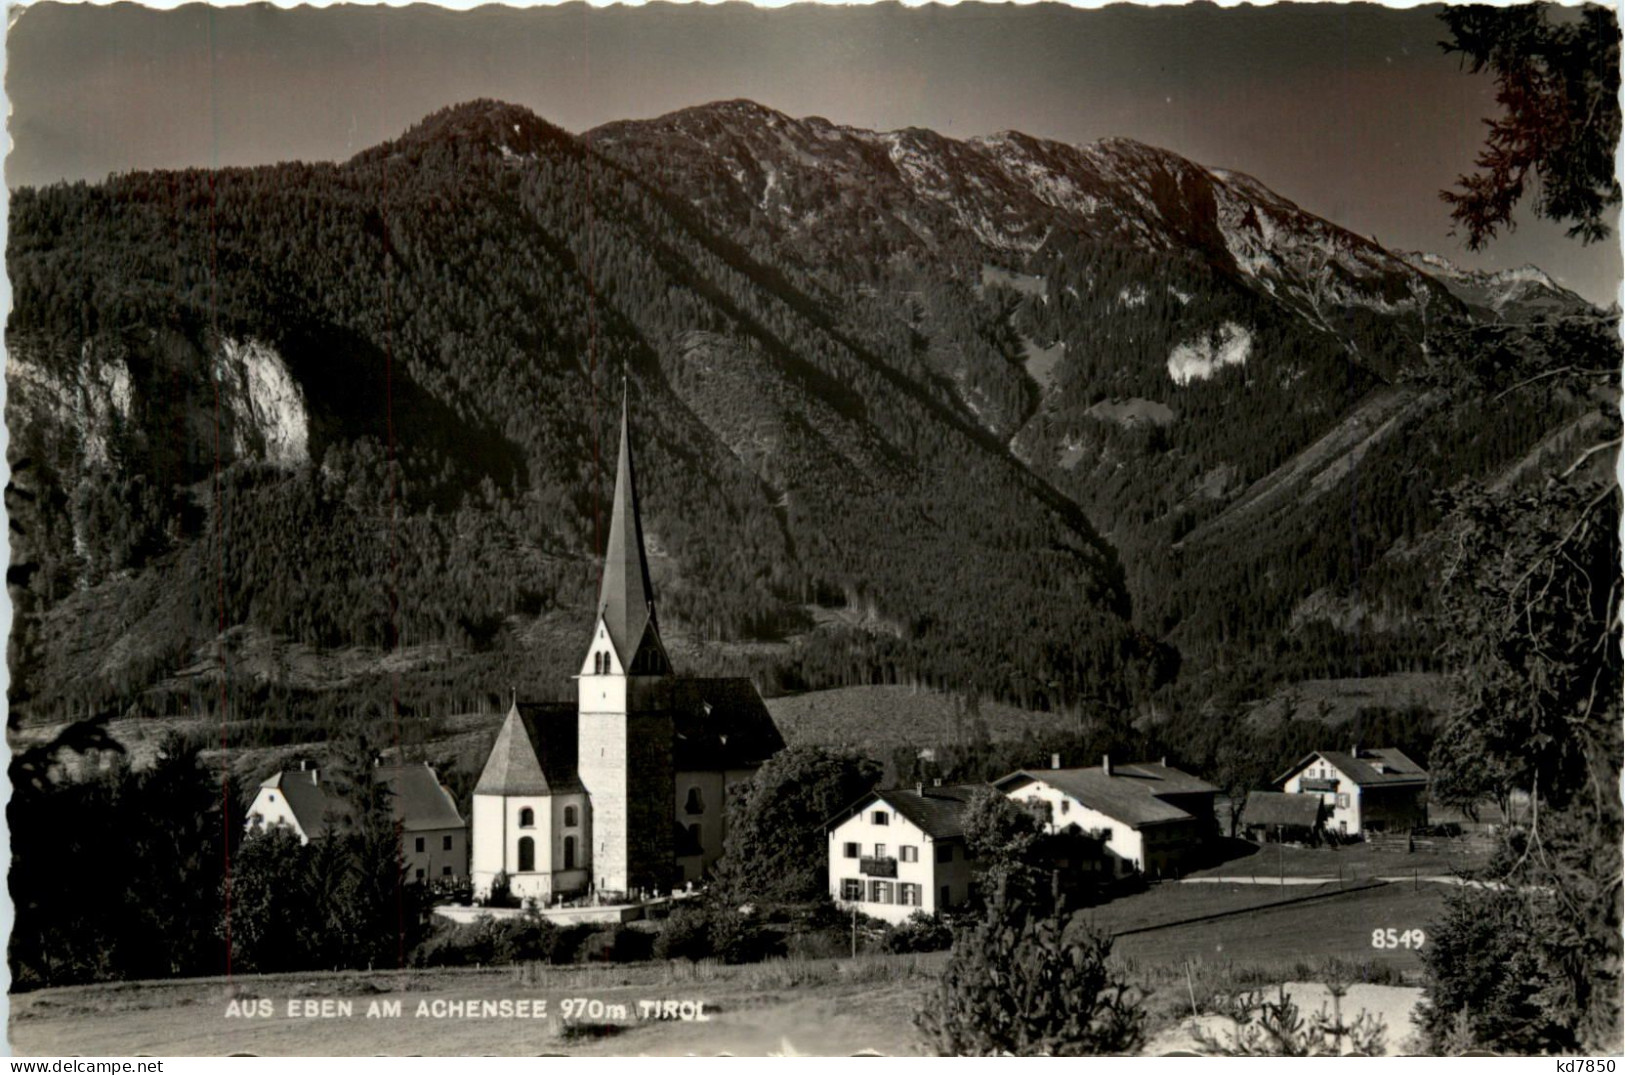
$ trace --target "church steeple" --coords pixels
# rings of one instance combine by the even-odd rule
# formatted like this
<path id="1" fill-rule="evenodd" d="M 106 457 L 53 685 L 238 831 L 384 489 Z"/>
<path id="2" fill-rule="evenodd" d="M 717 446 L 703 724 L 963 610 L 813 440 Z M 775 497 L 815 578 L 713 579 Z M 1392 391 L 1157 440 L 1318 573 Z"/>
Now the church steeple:
<path id="1" fill-rule="evenodd" d="M 621 668 L 631 674 L 658 674 L 670 670 L 658 631 L 653 588 L 646 558 L 630 441 L 629 402 L 623 393 L 623 413 L 612 518 L 606 548 L 597 614 L 606 630 Z"/>

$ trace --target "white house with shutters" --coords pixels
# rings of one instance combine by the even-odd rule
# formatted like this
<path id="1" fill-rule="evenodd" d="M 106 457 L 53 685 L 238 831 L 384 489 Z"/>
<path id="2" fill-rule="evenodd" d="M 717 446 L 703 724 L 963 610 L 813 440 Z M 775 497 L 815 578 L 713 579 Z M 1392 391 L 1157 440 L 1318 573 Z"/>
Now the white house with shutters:
<path id="1" fill-rule="evenodd" d="M 838 906 L 893 923 L 902 923 L 917 912 L 934 913 L 963 905 L 971 897 L 975 865 L 966 853 L 963 824 L 964 810 L 975 786 L 926 787 L 918 786 L 911 789 L 874 789 L 827 823 L 829 892 Z"/>
<path id="2" fill-rule="evenodd" d="M 1284 793 L 1319 796 L 1323 805 L 1326 828 L 1340 835 L 1353 836 L 1386 831 L 1403 832 L 1427 822 L 1428 772 L 1397 748 L 1362 748 L 1357 745 L 1349 751 L 1317 751 L 1305 756 L 1274 782 Z"/>

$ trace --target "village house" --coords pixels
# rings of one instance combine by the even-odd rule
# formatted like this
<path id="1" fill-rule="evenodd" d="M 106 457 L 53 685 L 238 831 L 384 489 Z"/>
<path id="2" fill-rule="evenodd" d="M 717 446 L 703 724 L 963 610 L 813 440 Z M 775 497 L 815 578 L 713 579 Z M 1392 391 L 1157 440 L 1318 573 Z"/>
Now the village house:
<path id="1" fill-rule="evenodd" d="M 595 623 L 576 681 L 575 704 L 512 703 L 473 792 L 472 878 L 476 896 L 487 897 L 496 878 L 504 876 L 513 895 L 546 902 L 589 893 L 601 900 L 621 901 L 670 891 L 703 878 L 722 852 L 728 802 L 764 761 L 783 748 L 784 742 L 754 685 L 748 679 L 675 676 L 660 635 L 635 482 L 629 420 L 624 405 L 617 474 Z"/>
<path id="2" fill-rule="evenodd" d="M 1175 876 L 1197 866 L 1217 835 L 1214 806 L 1217 787 L 1162 762 L 1114 764 L 1107 755 L 1097 768 L 1060 768 L 1059 757 L 1052 757 L 1050 769 L 1016 771 L 994 782 L 994 787 L 1015 800 L 1041 804 L 1049 820 L 1051 834 L 1075 833 L 1100 839 L 1112 875 L 1120 877 L 1139 872 L 1154 877 Z"/>
<path id="3" fill-rule="evenodd" d="M 390 806 L 402 833 L 402 854 L 407 880 L 432 884 L 451 884 L 467 879 L 469 858 L 467 827 L 449 791 L 441 785 L 434 770 L 425 764 L 375 765 L 371 777 L 387 787 Z M 288 827 L 305 843 L 353 823 L 349 804 L 324 783 L 319 768 L 305 763 L 300 769 L 280 772 L 262 782 L 248 811 L 247 826 L 250 834 L 277 826 Z"/>
<path id="4" fill-rule="evenodd" d="M 1317 751 L 1305 756 L 1273 783 L 1286 793 L 1316 795 L 1322 800 L 1326 827 L 1340 835 L 1353 836 L 1371 833 L 1406 831 L 1427 824 L 1427 771 L 1396 748 L 1363 749 L 1357 745 L 1350 751 Z"/>
<path id="5" fill-rule="evenodd" d="M 916 913 L 935 914 L 967 903 L 973 892 L 975 865 L 968 855 L 964 837 L 964 809 L 977 786 L 917 786 L 911 789 L 872 790 L 827 822 L 829 891 L 837 906 L 892 923 L 902 923 Z"/>
<path id="6" fill-rule="evenodd" d="M 1246 838 L 1258 842 L 1311 842 L 1318 838 L 1325 810 L 1319 795 L 1264 791 L 1255 791 L 1248 794 L 1241 821 Z"/>

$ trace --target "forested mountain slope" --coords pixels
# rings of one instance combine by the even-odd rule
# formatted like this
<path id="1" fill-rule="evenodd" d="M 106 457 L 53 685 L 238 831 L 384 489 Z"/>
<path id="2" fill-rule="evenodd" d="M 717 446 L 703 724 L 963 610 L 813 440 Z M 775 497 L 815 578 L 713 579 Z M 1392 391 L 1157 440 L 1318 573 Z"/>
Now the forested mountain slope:
<path id="1" fill-rule="evenodd" d="M 1598 410 L 1597 401 L 1534 387 L 1469 401 L 1446 391 L 1454 357 L 1599 314 L 1534 270 L 1504 279 L 1463 273 L 1432 257 L 1393 254 L 1278 197 L 1256 180 L 1123 139 L 1072 148 L 1011 132 L 962 142 L 927 131 L 866 132 L 731 101 L 573 136 L 517 107 L 478 101 L 437 113 L 398 139 L 343 163 L 144 174 L 15 193 L 8 261 L 16 302 L 8 328 L 13 718 L 42 721 L 116 712 L 218 712 L 268 722 L 343 721 L 370 710 L 430 714 L 564 689 L 590 618 L 622 375 L 630 381 L 655 582 L 679 664 L 755 673 L 765 689 L 916 681 L 1107 718 L 1261 698 L 1281 682 L 1432 668 L 1432 495 L 1464 478 L 1530 480 Z"/>
<path id="2" fill-rule="evenodd" d="M 13 714 L 39 720 L 115 710 L 348 714 L 392 699 L 420 711 L 503 693 L 561 691 L 588 628 L 608 492 L 605 455 L 625 376 L 629 380 L 662 615 L 698 667 L 752 662 L 748 650 L 711 643 L 798 638 L 752 666 L 772 684 L 918 679 L 1059 703 L 1086 683 L 1132 683 L 1153 648 L 1131 630 L 1120 565 L 1077 508 L 888 355 L 850 312 L 804 290 L 576 139 L 523 110 L 484 101 L 439 113 L 402 137 L 342 164 L 124 175 L 99 184 L 16 192 L 8 263 L 17 303 L 8 328 L 12 481 Z M 284 654 L 248 660 L 248 643 L 268 637 L 321 653 L 354 648 L 362 658 L 312 681 Z M 813 630 L 820 606 L 862 610 L 860 626 Z"/>
<path id="3" fill-rule="evenodd" d="M 1301 209 L 1254 179 L 1121 138 L 1071 147 L 1012 132 L 960 141 L 926 131 L 873 132 L 785 116 L 749 102 L 722 102 L 650 120 L 609 124 L 585 136 L 596 149 L 657 180 L 764 259 L 791 267 L 909 343 L 882 353 L 918 357 L 935 383 L 1030 467 L 1080 503 L 1123 555 L 1138 622 L 1183 653 L 1182 705 L 1258 699 L 1282 681 L 1436 669 L 1429 536 L 1440 520 L 1435 496 L 1459 481 L 1537 478 L 1607 403 L 1537 386 L 1493 398 L 1464 399 L 1443 389 L 1488 345 L 1507 347 L 1533 325 L 1599 322 L 1603 315 L 1533 266 L 1493 275 L 1460 270 L 1436 255 L 1397 254 Z"/>

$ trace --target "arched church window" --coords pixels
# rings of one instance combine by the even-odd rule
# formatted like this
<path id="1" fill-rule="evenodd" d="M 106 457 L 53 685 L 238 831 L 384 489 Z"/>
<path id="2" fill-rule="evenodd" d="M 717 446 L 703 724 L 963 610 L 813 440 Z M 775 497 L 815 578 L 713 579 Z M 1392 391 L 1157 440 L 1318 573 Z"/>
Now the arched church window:
<path id="1" fill-rule="evenodd" d="M 534 840 L 529 836 L 520 838 L 518 845 L 518 872 L 533 872 L 535 868 L 535 849 Z"/>
<path id="2" fill-rule="evenodd" d="M 703 843 L 701 837 L 701 826 L 696 823 L 688 826 L 688 832 L 694 848 L 699 849 L 703 854 Z"/>
<path id="3" fill-rule="evenodd" d="M 600 675 L 604 673 L 604 654 L 601 652 L 594 652 L 594 675 Z"/>
<path id="4" fill-rule="evenodd" d="M 522 828 L 529 828 L 534 826 L 534 812 L 532 808 L 527 807 L 522 809 L 519 814 L 519 826 Z"/>
<path id="5" fill-rule="evenodd" d="M 686 814 L 695 815 L 704 813 L 704 805 L 700 790 L 697 786 L 689 787 L 684 809 Z"/>
<path id="6" fill-rule="evenodd" d="M 576 807 L 572 805 L 568 805 L 564 807 L 563 816 L 563 823 L 565 827 L 575 827 L 578 823 L 578 812 Z"/>
<path id="7" fill-rule="evenodd" d="M 576 836 L 565 836 L 563 843 L 563 869 L 568 870 L 574 869 L 576 865 Z"/>

